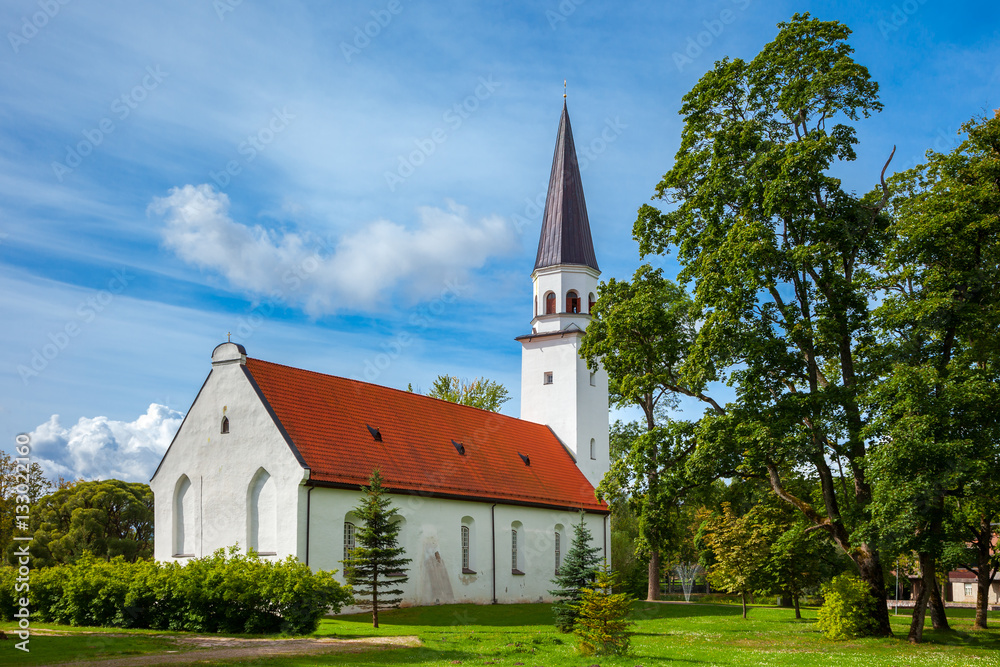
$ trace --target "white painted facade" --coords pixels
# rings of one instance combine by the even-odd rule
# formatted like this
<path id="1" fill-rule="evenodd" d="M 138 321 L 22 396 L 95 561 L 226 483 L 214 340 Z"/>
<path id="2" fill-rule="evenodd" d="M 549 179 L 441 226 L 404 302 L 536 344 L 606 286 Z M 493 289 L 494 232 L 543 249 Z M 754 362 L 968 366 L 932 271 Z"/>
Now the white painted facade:
<path id="1" fill-rule="evenodd" d="M 968 603 L 976 603 L 978 592 L 978 586 L 976 581 L 970 577 L 966 580 L 950 582 L 952 596 L 951 600 L 955 602 Z M 988 603 L 992 605 L 1000 604 L 1000 582 L 995 581 L 990 584 L 987 597 Z"/>
<path id="2" fill-rule="evenodd" d="M 522 344 L 521 419 L 548 425 L 575 457 L 577 465 L 595 488 L 610 468 L 609 435 L 608 376 L 603 367 L 592 373 L 578 353 L 583 333 L 591 318 L 589 313 L 591 299 L 596 299 L 599 271 L 585 265 L 559 265 L 534 270 L 532 276 L 535 307 L 531 335 L 518 337 Z M 555 299 L 555 313 L 546 314 L 546 297 L 551 294 Z M 578 312 L 571 312 L 571 294 L 580 300 Z"/>
<path id="3" fill-rule="evenodd" d="M 360 490 L 309 487 L 309 470 L 297 459 L 245 371 L 245 354 L 237 344 L 224 343 L 214 350 L 211 372 L 150 483 L 155 499 L 155 559 L 183 562 L 232 546 L 249 547 L 277 560 L 293 555 L 316 569 L 341 570 L 345 547 L 345 523 L 355 521 L 352 511 L 362 498 Z M 573 524 L 581 520 L 578 513 L 537 507 L 399 494 L 391 497 L 404 523 L 399 537 L 411 562 L 404 590 L 404 605 L 426 605 L 465 602 L 484 604 L 548 601 L 556 566 L 556 540 L 563 555 L 570 546 Z M 597 546 L 607 554 L 610 527 L 606 515 L 588 513 L 583 516 Z M 463 572 L 463 525 L 469 528 L 469 567 Z M 513 550 L 513 531 L 517 530 L 517 551 Z M 223 417 L 228 421 L 228 433 L 223 433 Z"/>

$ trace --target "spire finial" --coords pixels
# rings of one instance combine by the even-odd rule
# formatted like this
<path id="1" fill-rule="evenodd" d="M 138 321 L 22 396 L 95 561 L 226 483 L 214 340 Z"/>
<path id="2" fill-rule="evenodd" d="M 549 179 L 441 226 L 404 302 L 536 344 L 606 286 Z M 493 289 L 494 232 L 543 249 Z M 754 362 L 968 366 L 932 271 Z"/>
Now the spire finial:
<path id="1" fill-rule="evenodd" d="M 227 342 L 231 342 L 231 332 L 227 332 Z"/>
<path id="2" fill-rule="evenodd" d="M 563 96 L 565 100 L 567 96 L 567 81 L 568 80 L 564 79 L 564 94 Z"/>

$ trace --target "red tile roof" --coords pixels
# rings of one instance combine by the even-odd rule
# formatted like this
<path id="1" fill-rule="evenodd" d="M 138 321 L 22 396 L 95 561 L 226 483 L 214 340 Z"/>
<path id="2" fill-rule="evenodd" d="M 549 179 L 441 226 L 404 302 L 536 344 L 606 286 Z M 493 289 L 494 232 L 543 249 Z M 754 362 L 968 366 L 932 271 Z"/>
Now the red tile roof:
<path id="1" fill-rule="evenodd" d="M 558 508 L 608 512 L 607 505 L 595 499 L 594 488 L 576 466 L 571 456 L 548 427 L 518 419 L 417 394 L 248 358 L 246 367 L 311 473 L 310 478 L 315 484 L 354 488 L 366 483 L 373 469 L 378 466 L 392 491 Z M 367 426 L 379 429 L 382 441 L 375 441 Z M 451 440 L 464 444 L 465 454 L 461 456 Z M 526 466 L 519 454 L 527 456 L 531 464 Z"/>

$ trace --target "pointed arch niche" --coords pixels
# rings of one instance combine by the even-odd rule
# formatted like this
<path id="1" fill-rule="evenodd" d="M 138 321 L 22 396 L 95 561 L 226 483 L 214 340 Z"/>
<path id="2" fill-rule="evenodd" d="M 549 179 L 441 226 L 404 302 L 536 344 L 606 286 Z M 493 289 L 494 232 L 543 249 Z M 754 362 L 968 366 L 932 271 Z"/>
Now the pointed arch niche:
<path id="1" fill-rule="evenodd" d="M 197 510 L 195 494 L 190 480 L 187 475 L 182 475 L 178 480 L 175 486 L 173 505 L 173 551 L 174 557 L 195 557 L 195 538 L 197 531 Z"/>
<path id="2" fill-rule="evenodd" d="M 247 491 L 248 546 L 260 555 L 276 555 L 277 545 L 277 501 L 275 483 L 271 476 L 264 468 L 260 468 L 252 478 Z"/>

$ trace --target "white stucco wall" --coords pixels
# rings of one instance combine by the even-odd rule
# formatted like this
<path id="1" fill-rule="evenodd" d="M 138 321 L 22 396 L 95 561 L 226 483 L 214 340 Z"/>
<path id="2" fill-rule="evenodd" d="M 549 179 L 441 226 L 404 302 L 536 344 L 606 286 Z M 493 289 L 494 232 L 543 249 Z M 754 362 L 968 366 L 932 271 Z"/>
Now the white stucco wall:
<path id="1" fill-rule="evenodd" d="M 956 602 L 973 603 L 977 602 L 978 587 L 976 582 L 968 582 L 972 586 L 971 591 L 971 595 L 966 595 L 965 590 L 965 582 L 951 582 L 952 592 L 952 600 Z M 1000 604 L 1000 582 L 993 582 L 990 587 L 988 595 L 988 604 Z"/>
<path id="2" fill-rule="evenodd" d="M 410 559 L 409 581 L 402 586 L 406 606 L 460 603 L 490 604 L 493 597 L 493 542 L 491 538 L 491 503 L 395 495 L 391 497 L 404 520 L 399 539 Z M 549 601 L 555 567 L 554 536 L 556 526 L 561 527 L 563 556 L 569 548 L 573 524 L 579 521 L 578 513 L 497 504 L 495 508 L 495 532 L 496 596 L 498 603 Z M 361 491 L 315 488 L 311 498 L 310 565 L 315 569 L 338 570 L 337 578 L 342 580 L 344 520 L 361 499 Z M 477 574 L 462 574 L 461 526 L 465 517 L 473 519 L 471 542 L 471 567 Z M 516 521 L 521 524 L 518 540 L 525 575 L 512 574 L 511 527 Z M 587 513 L 585 521 L 593 536 L 595 546 L 605 547 L 605 517 Z"/>
<path id="3" fill-rule="evenodd" d="M 249 542 L 251 526 L 248 501 L 251 482 L 261 467 L 270 475 L 271 490 L 265 490 L 265 500 L 272 497 L 275 508 L 262 508 L 265 521 L 273 517 L 274 550 L 277 558 L 300 554 L 304 548 L 304 488 L 302 484 L 307 472 L 298 462 L 243 372 L 242 357 L 235 344 L 222 344 L 214 352 L 212 371 L 150 483 L 155 499 L 155 557 L 161 561 L 178 560 L 174 536 L 173 503 L 177 482 L 185 474 L 190 481 L 190 512 L 185 512 L 185 553 L 199 557 L 236 544 L 245 549 Z M 223 415 L 229 418 L 230 433 L 220 433 Z"/>

